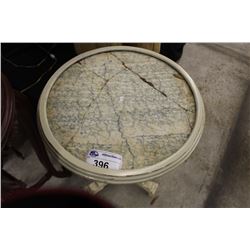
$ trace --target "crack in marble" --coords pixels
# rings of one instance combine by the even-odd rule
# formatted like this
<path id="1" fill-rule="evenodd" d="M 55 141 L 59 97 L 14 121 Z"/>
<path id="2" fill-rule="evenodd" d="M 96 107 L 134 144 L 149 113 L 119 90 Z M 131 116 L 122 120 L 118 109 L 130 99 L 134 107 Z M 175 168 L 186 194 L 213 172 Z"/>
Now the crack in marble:
<path id="1" fill-rule="evenodd" d="M 121 118 L 120 115 L 116 114 L 118 115 L 118 121 L 117 119 L 118 125 L 118 129 L 121 135 L 122 139 L 124 139 L 125 142 L 127 146 L 127 148 L 133 159 L 132 162 L 132 168 L 134 168 L 135 155 L 133 153 L 131 149 L 131 147 L 129 143 L 128 144 L 128 140 L 124 135 L 124 131 L 123 133 L 121 124 L 120 119 Z"/>
<path id="2" fill-rule="evenodd" d="M 104 65 L 104 78 L 106 78 L 107 69 L 106 64 L 107 63 L 102 64 Z"/>
<path id="3" fill-rule="evenodd" d="M 84 66 L 84 70 L 86 70 L 90 72 L 100 78 L 106 81 L 109 80 L 110 80 L 114 77 L 113 76 L 109 79 L 107 79 L 104 77 L 98 74 L 92 70 L 88 68 L 85 61 L 83 61 L 82 60 L 81 65 Z"/>
<path id="4" fill-rule="evenodd" d="M 104 123 L 106 130 L 107 134 L 108 132 L 108 137 L 111 137 L 111 131 L 108 125 L 108 124 L 104 118 L 102 121 Z M 102 114 L 99 103 L 97 102 L 96 104 L 98 112 L 99 112 L 99 117 L 102 117 Z"/>
<path id="5" fill-rule="evenodd" d="M 128 70 L 139 77 L 140 79 L 151 87 L 153 88 L 164 96 L 167 97 L 168 97 L 165 93 L 155 87 L 153 83 L 149 81 L 136 72 L 134 71 L 124 63 L 121 59 L 111 52 L 111 53 L 116 59 L 120 61 L 123 66 Z"/>
<path id="6" fill-rule="evenodd" d="M 92 73 L 98 77 L 105 81 L 102 87 L 98 93 L 95 98 L 93 98 L 89 105 L 86 106 L 86 111 L 83 115 L 81 119 L 79 119 L 79 123 L 83 123 L 82 122 L 89 111 L 89 110 L 93 104 L 99 97 L 101 93 L 110 80 L 111 80 L 121 72 L 125 70 L 123 69 L 119 71 L 114 75 L 111 78 L 107 79 L 104 78 L 88 68 L 86 66 L 85 62 L 81 62 L 80 61 L 81 65 L 85 64 L 85 70 L 86 70 Z M 74 138 L 79 132 L 81 128 L 81 126 L 79 126 L 78 130 L 76 132 L 64 146 L 65 147 L 66 147 L 72 142 Z M 78 115 L 80 112 L 80 108 L 79 109 L 79 111 Z M 80 107 L 81 107 L 80 105 L 79 103 L 79 107 Z M 81 71 L 80 76 L 82 73 Z M 79 79 L 80 77 L 76 78 Z M 78 116 L 79 118 L 79 115 Z"/>
<path id="7" fill-rule="evenodd" d="M 110 101 L 111 101 L 114 112 L 117 117 L 117 127 L 122 139 L 124 140 L 127 146 L 127 148 L 132 157 L 133 161 L 132 159 L 132 168 L 134 168 L 135 155 L 133 153 L 131 149 L 131 148 L 130 144 L 129 144 L 127 139 L 124 134 L 121 124 L 121 120 L 120 122 L 121 117 L 115 108 L 115 107 L 112 95 L 109 93 L 110 91 L 109 87 L 107 85 L 107 93 L 110 97 Z"/>
<path id="8" fill-rule="evenodd" d="M 93 98 L 91 102 L 86 106 L 86 111 L 83 115 L 81 119 L 78 119 L 78 120 L 81 125 L 81 121 L 83 121 L 89 110 L 89 109 L 100 95 L 102 91 L 107 84 L 111 79 L 108 79 L 107 81 L 106 79 L 103 85 L 98 93 L 95 98 Z M 78 129 L 75 133 L 70 139 L 64 146 L 65 147 L 66 147 L 72 142 L 74 138 L 79 132 L 81 128 L 81 127 L 80 125 Z M 78 103 L 79 108 L 78 113 L 79 111 L 78 116 L 79 118 L 80 116 L 80 111 L 81 105 L 79 104 L 79 100 L 77 101 Z M 103 77 L 102 79 L 104 80 Z"/>
<path id="9" fill-rule="evenodd" d="M 154 89 L 160 93 L 171 101 L 173 102 L 182 109 L 186 112 L 188 111 L 192 112 L 194 111 L 185 108 L 181 105 L 175 101 L 170 98 L 169 97 L 166 93 L 162 91 L 155 87 L 155 85 L 150 81 L 149 81 L 143 77 L 137 72 L 136 72 L 126 65 L 124 61 L 122 61 L 119 57 L 114 54 L 115 53 L 110 52 L 110 54 L 116 58 L 124 67 L 132 73 L 139 77 L 143 82 L 147 84 Z M 180 77 L 179 79 L 181 79 Z M 183 78 L 182 80 L 184 80 Z"/>
<path id="10" fill-rule="evenodd" d="M 92 103 L 91 101 L 90 104 L 86 106 L 86 111 L 83 115 L 81 119 L 78 119 L 78 120 L 81 125 L 81 121 L 83 121 L 85 117 L 89 110 L 88 110 L 99 96 L 101 93 L 103 89 L 106 85 L 108 81 L 104 83 L 104 84 L 95 98 L 92 99 Z M 70 139 L 64 146 L 65 147 L 66 147 L 72 142 L 74 138 L 79 132 L 81 128 L 81 126 L 79 126 L 77 131 L 75 133 Z M 80 116 L 80 109 L 81 105 L 79 104 L 79 100 L 76 102 L 78 102 L 79 108 L 78 113 L 79 111 L 78 116 L 79 118 Z"/>
<path id="11" fill-rule="evenodd" d="M 174 77 L 181 80 L 185 80 L 181 75 L 177 74 L 173 74 Z"/>
<path id="12" fill-rule="evenodd" d="M 171 99 L 169 99 L 182 109 L 186 112 L 192 112 L 193 114 L 193 111 L 183 107 L 182 105 Z"/>
<path id="13" fill-rule="evenodd" d="M 166 137 L 177 136 L 185 136 L 188 134 L 186 133 L 170 133 L 168 134 L 164 134 L 158 135 L 152 134 L 144 135 L 140 135 L 128 136 L 128 138 L 135 138 L 139 137 L 143 138 L 150 137 L 161 137 L 168 136 Z"/>
<path id="14" fill-rule="evenodd" d="M 186 112 L 186 116 L 190 130 L 190 132 L 191 132 L 193 128 L 189 119 L 189 117 L 187 113 Z"/>

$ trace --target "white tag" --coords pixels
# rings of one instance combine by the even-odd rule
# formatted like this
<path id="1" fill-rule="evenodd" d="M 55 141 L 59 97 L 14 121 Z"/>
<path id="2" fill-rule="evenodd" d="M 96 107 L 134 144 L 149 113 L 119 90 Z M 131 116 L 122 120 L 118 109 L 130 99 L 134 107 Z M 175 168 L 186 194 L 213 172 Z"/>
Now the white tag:
<path id="1" fill-rule="evenodd" d="M 121 169 L 122 165 L 122 156 L 118 154 L 100 150 L 93 149 L 89 151 L 87 155 L 87 163 L 88 163 L 94 166 L 102 168 L 109 169 L 117 170 Z"/>

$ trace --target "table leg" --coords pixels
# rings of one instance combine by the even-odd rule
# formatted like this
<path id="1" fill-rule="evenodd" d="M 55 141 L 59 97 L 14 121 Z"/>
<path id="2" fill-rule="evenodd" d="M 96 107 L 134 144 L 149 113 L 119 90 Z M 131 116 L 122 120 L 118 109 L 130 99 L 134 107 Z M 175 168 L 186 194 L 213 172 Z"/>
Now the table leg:
<path id="1" fill-rule="evenodd" d="M 137 183 L 137 185 L 143 189 L 148 193 L 149 197 L 154 198 L 156 197 L 156 193 L 159 185 L 157 182 L 151 181 L 144 181 L 146 182 Z"/>
<path id="2" fill-rule="evenodd" d="M 84 190 L 94 195 L 95 195 L 102 190 L 108 185 L 107 183 L 97 182 L 92 182 L 84 188 Z"/>
<path id="3" fill-rule="evenodd" d="M 156 197 L 156 193 L 159 185 L 157 182 L 151 181 L 144 181 L 146 182 L 137 183 L 138 186 L 142 188 L 142 189 L 146 191 L 150 198 L 154 198 Z M 108 185 L 107 183 L 99 182 L 93 181 L 95 182 L 92 182 L 84 188 L 84 190 L 94 195 L 101 191 Z"/>

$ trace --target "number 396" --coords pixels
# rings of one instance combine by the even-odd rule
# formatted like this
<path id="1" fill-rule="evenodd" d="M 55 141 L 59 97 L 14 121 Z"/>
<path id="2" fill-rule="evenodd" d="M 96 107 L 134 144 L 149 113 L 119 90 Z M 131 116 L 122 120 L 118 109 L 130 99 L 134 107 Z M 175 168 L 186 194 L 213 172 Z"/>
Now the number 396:
<path id="1" fill-rule="evenodd" d="M 95 164 L 95 166 L 103 168 L 108 168 L 109 166 L 109 162 L 105 162 L 96 160 L 94 160 Z"/>

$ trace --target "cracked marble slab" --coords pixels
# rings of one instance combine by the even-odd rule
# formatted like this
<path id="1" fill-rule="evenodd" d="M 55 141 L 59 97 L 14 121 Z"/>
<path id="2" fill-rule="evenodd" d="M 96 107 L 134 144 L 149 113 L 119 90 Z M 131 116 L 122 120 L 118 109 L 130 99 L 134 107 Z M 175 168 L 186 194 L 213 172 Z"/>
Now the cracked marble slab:
<path id="1" fill-rule="evenodd" d="M 117 153 L 123 156 L 123 169 L 140 168 L 154 164 L 167 158 L 180 149 L 189 137 L 195 122 L 195 101 L 192 93 L 187 83 L 177 71 L 161 60 L 141 53 L 125 51 L 100 53 L 87 58 L 76 63 L 63 72 L 53 85 L 47 100 L 47 116 L 50 128 L 57 141 L 70 153 L 81 160 L 86 162 L 86 153 L 93 148 Z"/>

